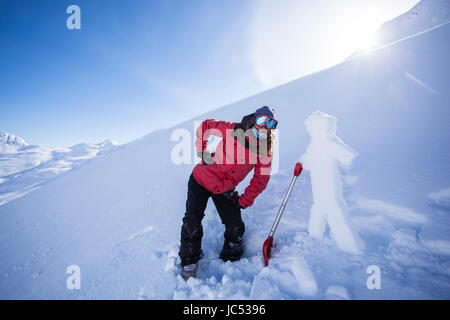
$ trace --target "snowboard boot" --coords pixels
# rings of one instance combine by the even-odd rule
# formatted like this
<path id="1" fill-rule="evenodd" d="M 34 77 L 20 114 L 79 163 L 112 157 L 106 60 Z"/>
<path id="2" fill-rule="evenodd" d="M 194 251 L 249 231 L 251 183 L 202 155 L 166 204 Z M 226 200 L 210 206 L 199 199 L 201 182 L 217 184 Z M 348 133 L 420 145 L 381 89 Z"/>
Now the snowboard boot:
<path id="1" fill-rule="evenodd" d="M 194 277 L 194 279 L 197 275 L 198 267 L 198 263 L 196 263 L 192 264 L 186 265 L 182 267 L 182 277 L 186 282 L 189 278 Z"/>
<path id="2" fill-rule="evenodd" d="M 241 237 L 234 239 L 233 241 L 225 239 L 224 243 L 223 248 L 220 254 L 220 258 L 224 261 L 235 261 L 240 260 L 241 257 L 243 253 L 243 242 Z"/>

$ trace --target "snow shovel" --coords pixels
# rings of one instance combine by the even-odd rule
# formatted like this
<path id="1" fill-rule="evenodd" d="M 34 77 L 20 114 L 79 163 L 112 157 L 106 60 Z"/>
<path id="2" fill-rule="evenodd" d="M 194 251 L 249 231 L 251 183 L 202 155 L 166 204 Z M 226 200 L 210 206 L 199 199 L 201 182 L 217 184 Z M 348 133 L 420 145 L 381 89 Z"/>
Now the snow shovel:
<path id="1" fill-rule="evenodd" d="M 268 266 L 271 250 L 273 243 L 273 236 L 278 225 L 287 203 L 289 197 L 292 191 L 294 185 L 298 177 L 302 173 L 303 168 L 300 162 L 297 162 L 295 167 L 294 174 L 286 194 L 279 210 L 276 218 L 268 237 L 265 241 L 263 245 L 263 255 L 265 263 L 265 266 Z"/>

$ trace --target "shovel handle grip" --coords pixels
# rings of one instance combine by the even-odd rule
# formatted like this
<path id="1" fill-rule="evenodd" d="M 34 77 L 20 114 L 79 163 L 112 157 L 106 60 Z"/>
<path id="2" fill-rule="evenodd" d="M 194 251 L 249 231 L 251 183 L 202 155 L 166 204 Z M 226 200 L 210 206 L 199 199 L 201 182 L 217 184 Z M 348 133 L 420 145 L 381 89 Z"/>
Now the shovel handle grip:
<path id="1" fill-rule="evenodd" d="M 297 162 L 294 170 L 294 176 L 298 177 L 301 173 L 303 170 L 302 164 L 299 162 Z"/>

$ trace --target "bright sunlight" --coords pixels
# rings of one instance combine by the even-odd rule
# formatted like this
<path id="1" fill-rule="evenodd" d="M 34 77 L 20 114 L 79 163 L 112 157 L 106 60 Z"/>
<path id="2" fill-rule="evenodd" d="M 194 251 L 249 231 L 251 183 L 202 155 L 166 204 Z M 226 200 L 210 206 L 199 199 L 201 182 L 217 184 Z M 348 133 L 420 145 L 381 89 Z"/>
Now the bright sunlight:
<path id="1" fill-rule="evenodd" d="M 284 83 L 337 64 L 356 53 L 360 53 L 377 46 L 376 32 L 383 23 L 410 9 L 418 0 L 379 0 L 367 1 L 353 0 L 331 1 L 322 0 L 312 1 L 304 1 L 288 0 L 280 2 L 260 0 L 252 18 L 249 37 L 251 39 L 249 57 L 260 80 L 265 87 L 269 88 Z"/>

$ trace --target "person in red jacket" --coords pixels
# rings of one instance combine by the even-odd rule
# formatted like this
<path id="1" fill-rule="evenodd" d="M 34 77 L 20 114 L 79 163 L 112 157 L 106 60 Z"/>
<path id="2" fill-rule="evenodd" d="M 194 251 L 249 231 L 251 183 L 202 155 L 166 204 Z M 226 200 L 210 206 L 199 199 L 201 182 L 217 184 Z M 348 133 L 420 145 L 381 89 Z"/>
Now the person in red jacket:
<path id="1" fill-rule="evenodd" d="M 194 169 L 189 179 L 186 205 L 186 209 L 181 230 L 181 243 L 179 252 L 182 268 L 182 275 L 185 280 L 196 275 L 199 261 L 203 256 L 201 242 L 203 234 L 202 221 L 208 200 L 211 196 L 222 222 L 225 226 L 224 242 L 220 257 L 224 261 L 234 261 L 239 260 L 243 252 L 243 244 L 242 240 L 245 229 L 241 216 L 241 210 L 250 207 L 256 198 L 266 187 L 270 178 L 274 142 L 275 136 L 273 131 L 277 125 L 274 109 L 270 107 L 265 106 L 244 117 L 240 123 L 235 123 L 210 119 L 204 120 L 197 130 L 195 145 L 197 153 L 202 160 Z M 234 188 L 253 170 L 254 172 L 250 183 L 241 196 Z M 208 139 L 212 134 L 222 139 L 213 155 L 207 149 Z"/>

